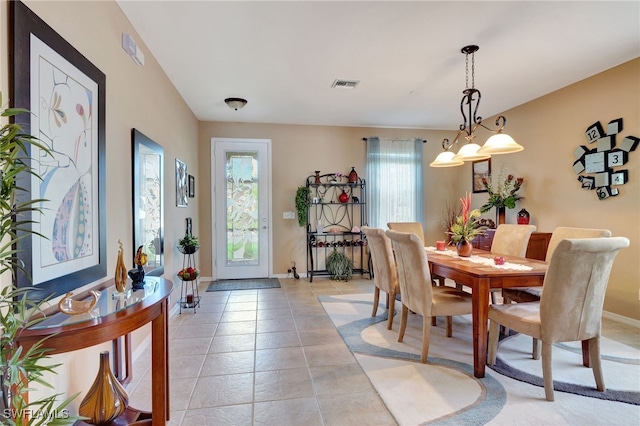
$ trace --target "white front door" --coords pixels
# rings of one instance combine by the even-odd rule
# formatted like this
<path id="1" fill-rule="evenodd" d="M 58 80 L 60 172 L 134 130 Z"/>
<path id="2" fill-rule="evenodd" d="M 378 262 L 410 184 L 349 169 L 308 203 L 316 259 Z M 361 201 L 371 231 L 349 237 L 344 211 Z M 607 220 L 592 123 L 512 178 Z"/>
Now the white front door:
<path id="1" fill-rule="evenodd" d="M 212 138 L 212 197 L 213 227 L 213 275 L 215 279 L 269 278 L 271 258 L 270 254 L 271 226 L 270 208 L 271 200 L 271 151 L 270 140 L 256 139 L 236 139 Z"/>

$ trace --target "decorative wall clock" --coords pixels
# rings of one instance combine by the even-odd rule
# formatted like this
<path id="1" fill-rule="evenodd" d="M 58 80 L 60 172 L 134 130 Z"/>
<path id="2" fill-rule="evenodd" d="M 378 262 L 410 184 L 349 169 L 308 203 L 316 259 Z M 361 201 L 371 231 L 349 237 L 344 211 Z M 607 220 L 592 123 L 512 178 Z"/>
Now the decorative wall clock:
<path id="1" fill-rule="evenodd" d="M 581 145 L 574 151 L 574 155 L 577 159 L 573 164 L 573 169 L 576 173 L 583 189 L 595 190 L 599 200 L 603 200 L 619 194 L 619 186 L 627 183 L 629 176 L 628 169 L 617 169 L 627 163 L 629 154 L 637 148 L 640 143 L 640 138 L 633 136 L 625 136 L 617 146 L 617 139 L 621 138 L 621 134 L 623 127 L 622 117 L 609 122 L 605 133 L 604 129 L 599 121 L 586 128 L 585 134 L 587 145 Z"/>

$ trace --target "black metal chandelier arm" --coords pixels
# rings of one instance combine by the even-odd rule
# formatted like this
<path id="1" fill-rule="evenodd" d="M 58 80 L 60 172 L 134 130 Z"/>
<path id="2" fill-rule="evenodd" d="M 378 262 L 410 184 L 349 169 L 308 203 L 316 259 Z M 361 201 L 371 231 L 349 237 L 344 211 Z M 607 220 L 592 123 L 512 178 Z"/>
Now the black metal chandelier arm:
<path id="1" fill-rule="evenodd" d="M 459 129 L 466 132 L 469 137 L 473 133 L 472 124 L 482 124 L 482 117 L 478 116 L 477 115 L 481 99 L 481 93 L 478 89 L 472 88 L 468 88 L 463 91 L 464 95 L 461 100 L 460 105 L 460 109 L 464 122 L 459 127 Z M 468 114 L 465 113 L 465 106 L 468 106 Z M 477 94 L 477 98 L 473 98 L 475 94 Z M 469 128 L 467 131 L 467 125 Z"/>
<path id="2" fill-rule="evenodd" d="M 480 122 L 478 124 L 487 130 L 493 133 L 501 133 L 506 125 L 506 117 L 501 115 L 496 119 L 495 124 L 498 128 L 496 129 L 492 129 L 488 127 Z"/>
<path id="3" fill-rule="evenodd" d="M 463 132 L 467 133 L 466 132 L 465 130 L 459 130 L 457 133 L 455 138 L 451 142 L 448 138 L 444 138 L 442 142 L 442 147 L 444 151 L 448 151 L 451 147 L 458 143 L 458 141 L 460 137 Z"/>

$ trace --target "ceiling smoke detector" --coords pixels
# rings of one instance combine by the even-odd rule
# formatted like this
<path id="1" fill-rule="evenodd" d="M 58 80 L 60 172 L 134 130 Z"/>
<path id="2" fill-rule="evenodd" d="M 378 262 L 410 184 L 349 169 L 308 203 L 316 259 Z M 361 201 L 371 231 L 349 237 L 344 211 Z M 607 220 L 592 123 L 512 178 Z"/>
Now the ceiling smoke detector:
<path id="1" fill-rule="evenodd" d="M 359 80 L 354 80 L 336 79 L 333 83 L 331 87 L 333 88 L 348 89 L 355 89 L 355 87 L 359 84 Z"/>

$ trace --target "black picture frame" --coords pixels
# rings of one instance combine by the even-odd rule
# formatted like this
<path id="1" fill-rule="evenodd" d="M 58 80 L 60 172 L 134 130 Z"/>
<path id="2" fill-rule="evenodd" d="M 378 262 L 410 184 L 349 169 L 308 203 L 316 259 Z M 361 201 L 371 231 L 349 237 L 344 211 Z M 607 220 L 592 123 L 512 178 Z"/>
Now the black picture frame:
<path id="1" fill-rule="evenodd" d="M 488 191 L 482 182 L 482 178 L 488 178 L 491 173 L 491 159 L 472 161 L 472 193 L 479 193 L 488 192 Z"/>
<path id="2" fill-rule="evenodd" d="M 147 256 L 147 264 L 143 267 L 146 275 L 155 276 L 161 276 L 164 272 L 164 152 L 163 147 L 152 140 L 135 128 L 132 131 L 132 158 L 133 184 L 132 188 L 133 200 L 133 241 L 132 260 L 141 245 Z"/>
<path id="3" fill-rule="evenodd" d="M 54 154 L 54 159 L 61 164 L 69 160 L 64 169 L 79 174 L 77 180 L 59 180 L 63 167 L 50 164 L 41 175 L 45 184 L 35 183 L 27 173 L 17 177 L 17 185 L 25 189 L 20 195 L 22 201 L 46 197 L 47 188 L 57 195 L 64 193 L 66 187 L 55 186 L 61 181 L 79 186 L 75 200 L 89 200 L 82 205 L 90 210 L 66 216 L 62 204 L 50 199 L 42 208 L 42 214 L 34 213 L 23 219 L 34 222 L 27 225 L 30 230 L 57 237 L 55 242 L 23 232 L 18 233 L 17 257 L 25 269 L 16 271 L 15 283 L 19 287 L 31 287 L 40 291 L 30 293 L 30 298 L 35 300 L 58 296 L 106 276 L 106 165 L 105 134 L 106 76 L 100 70 L 19 0 L 10 4 L 10 97 L 13 106 L 29 109 L 32 114 L 22 114 L 16 118 L 26 131 L 41 140 Z M 61 137 L 56 137 L 40 125 L 46 121 L 75 111 L 76 117 L 65 116 L 65 120 L 79 117 L 86 119 L 81 149 L 86 148 L 88 160 L 79 161 L 67 151 L 60 149 L 75 129 L 70 129 Z M 64 110 L 53 103 L 47 104 L 48 116 L 44 112 L 46 103 L 52 99 L 58 88 L 69 87 L 72 83 L 82 88 L 86 105 L 77 104 Z M 81 229 L 85 230 L 82 243 L 74 241 L 75 247 L 58 248 L 59 241 L 64 241 L 57 229 L 74 226 L 77 233 L 70 237 L 80 236 Z M 40 70 L 40 64 L 51 59 L 51 67 L 56 73 L 41 72 L 32 77 L 31 69 Z M 30 157 L 38 155 L 31 146 L 26 154 Z M 51 220 L 48 215 L 56 215 L 53 228 L 48 226 Z M 47 92 L 49 85 L 57 89 Z M 58 268 L 55 272 L 49 270 L 50 266 Z M 46 98 L 43 93 L 49 93 L 52 97 Z M 47 257 L 53 257 L 56 261 L 50 262 Z M 44 84 L 47 74 L 50 81 Z M 37 165 L 43 170 L 41 160 Z M 72 190 L 65 193 L 71 197 Z M 75 253 L 80 246 L 80 254 Z M 54 249 L 48 250 L 50 244 Z M 32 34 L 35 41 L 32 45 Z"/>
<path id="4" fill-rule="evenodd" d="M 188 197 L 190 198 L 194 198 L 195 196 L 195 177 L 192 175 L 188 175 Z"/>

